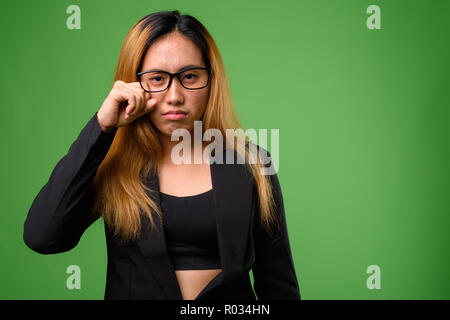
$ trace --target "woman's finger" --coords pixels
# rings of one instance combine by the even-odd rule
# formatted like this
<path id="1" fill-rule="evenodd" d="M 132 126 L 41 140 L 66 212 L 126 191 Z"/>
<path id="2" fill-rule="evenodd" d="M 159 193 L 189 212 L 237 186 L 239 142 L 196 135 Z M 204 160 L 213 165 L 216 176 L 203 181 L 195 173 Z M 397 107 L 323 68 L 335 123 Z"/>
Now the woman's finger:
<path id="1" fill-rule="evenodd" d="M 136 105 L 131 114 L 135 114 L 145 108 L 145 102 L 144 93 L 145 91 L 141 89 L 133 87 L 134 86 L 127 86 L 123 88 L 135 96 L 136 101 Z"/>

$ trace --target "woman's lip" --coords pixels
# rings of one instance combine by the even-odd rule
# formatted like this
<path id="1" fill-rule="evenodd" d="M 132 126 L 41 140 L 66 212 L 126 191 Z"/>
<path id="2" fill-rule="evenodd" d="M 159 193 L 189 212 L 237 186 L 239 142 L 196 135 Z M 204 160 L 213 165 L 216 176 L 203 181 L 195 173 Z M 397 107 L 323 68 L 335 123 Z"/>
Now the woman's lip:
<path id="1" fill-rule="evenodd" d="M 185 118 L 188 115 L 184 113 L 168 113 L 163 115 L 164 118 L 170 120 L 177 120 Z"/>

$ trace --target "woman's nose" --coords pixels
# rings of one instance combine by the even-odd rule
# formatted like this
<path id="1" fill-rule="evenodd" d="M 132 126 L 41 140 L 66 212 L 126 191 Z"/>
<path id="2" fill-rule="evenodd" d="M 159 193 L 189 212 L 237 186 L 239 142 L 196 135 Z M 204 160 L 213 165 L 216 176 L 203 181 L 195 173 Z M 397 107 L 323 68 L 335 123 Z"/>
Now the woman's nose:
<path id="1" fill-rule="evenodd" d="M 178 78 L 174 77 L 168 89 L 166 94 L 167 102 L 174 105 L 183 103 L 184 101 L 183 92 L 184 88 L 183 87 L 180 83 Z"/>

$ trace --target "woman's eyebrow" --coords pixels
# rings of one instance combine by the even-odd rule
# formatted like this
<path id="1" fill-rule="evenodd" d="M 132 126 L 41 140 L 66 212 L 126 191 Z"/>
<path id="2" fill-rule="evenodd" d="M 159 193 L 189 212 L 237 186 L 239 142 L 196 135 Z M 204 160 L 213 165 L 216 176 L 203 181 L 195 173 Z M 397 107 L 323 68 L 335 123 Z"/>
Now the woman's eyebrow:
<path id="1" fill-rule="evenodd" d="M 196 67 L 202 68 L 202 66 L 190 64 L 190 65 L 185 66 L 177 71 L 179 72 L 184 71 L 184 70 L 189 68 Z"/>
<path id="2" fill-rule="evenodd" d="M 187 69 L 195 67 L 202 68 L 204 67 L 199 65 L 189 64 L 191 65 L 187 65 L 179 69 L 178 72 L 181 72 Z M 164 71 L 168 72 L 167 70 L 155 68 L 152 68 L 148 70 L 159 71 Z"/>

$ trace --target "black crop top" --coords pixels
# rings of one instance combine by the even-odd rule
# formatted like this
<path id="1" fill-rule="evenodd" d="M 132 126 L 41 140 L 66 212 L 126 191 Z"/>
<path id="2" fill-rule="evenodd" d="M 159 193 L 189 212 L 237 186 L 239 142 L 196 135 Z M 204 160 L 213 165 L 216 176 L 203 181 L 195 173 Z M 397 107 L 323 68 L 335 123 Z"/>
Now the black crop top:
<path id="1" fill-rule="evenodd" d="M 161 198 L 161 206 L 163 214 L 164 227 L 168 252 L 171 257 L 173 264 L 175 270 L 216 269 L 220 269 L 221 267 L 217 237 L 215 210 L 213 198 L 213 189 L 197 195 L 181 197 L 170 195 L 160 192 Z"/>

